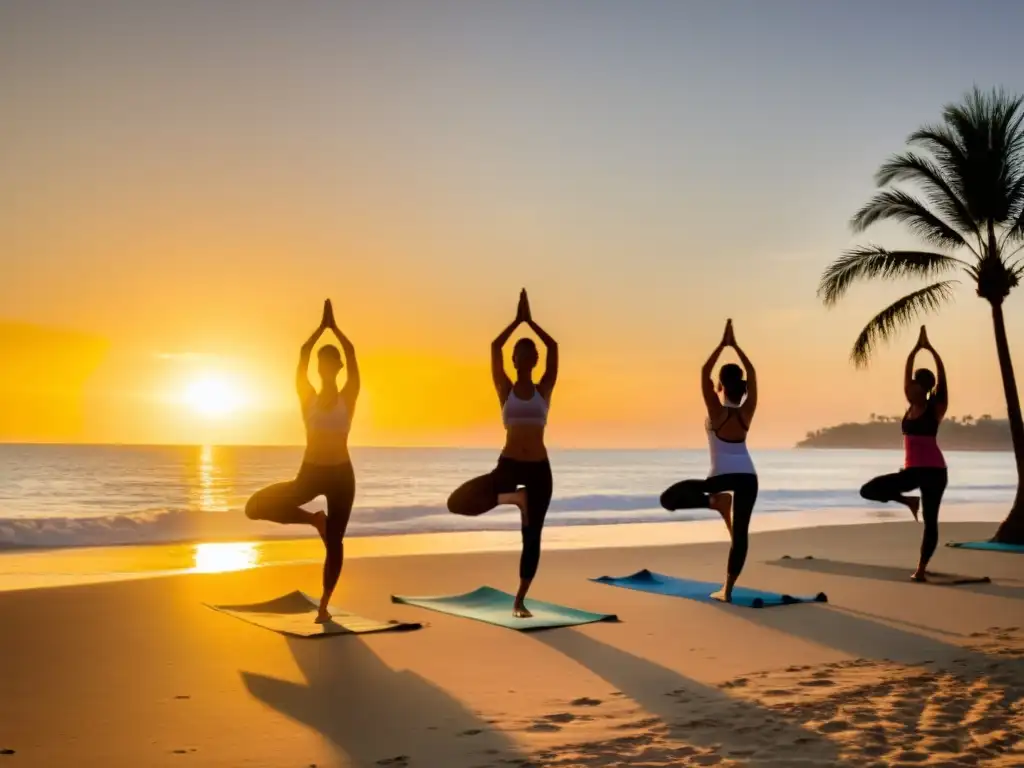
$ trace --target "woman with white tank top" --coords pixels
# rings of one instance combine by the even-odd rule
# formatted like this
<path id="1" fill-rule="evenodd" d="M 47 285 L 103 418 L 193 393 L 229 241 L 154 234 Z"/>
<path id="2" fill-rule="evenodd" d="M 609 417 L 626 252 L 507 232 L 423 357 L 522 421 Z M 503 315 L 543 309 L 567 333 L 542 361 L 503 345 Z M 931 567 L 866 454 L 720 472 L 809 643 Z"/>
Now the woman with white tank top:
<path id="1" fill-rule="evenodd" d="M 723 517 L 732 539 L 725 586 L 712 596 L 726 602 L 731 601 L 733 587 L 743 568 L 748 550 L 748 529 L 758 490 L 758 481 L 755 468 L 746 446 L 746 438 L 757 404 L 757 381 L 753 365 L 736 343 L 730 319 L 727 323 L 722 340 L 701 369 L 701 387 L 708 415 L 706 424 L 712 468 L 705 480 L 687 480 L 674 484 L 661 495 L 661 505 L 669 511 L 684 509 L 715 509 Z M 746 381 L 741 366 L 726 364 L 720 369 L 717 388 L 712 380 L 714 366 L 725 347 L 733 347 L 746 370 Z"/>

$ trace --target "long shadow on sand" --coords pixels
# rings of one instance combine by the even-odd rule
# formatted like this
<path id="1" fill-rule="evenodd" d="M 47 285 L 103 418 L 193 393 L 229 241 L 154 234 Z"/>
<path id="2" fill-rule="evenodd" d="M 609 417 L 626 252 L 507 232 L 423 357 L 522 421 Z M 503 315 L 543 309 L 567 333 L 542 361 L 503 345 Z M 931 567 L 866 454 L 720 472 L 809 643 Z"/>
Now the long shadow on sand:
<path id="1" fill-rule="evenodd" d="M 949 765 L 975 765 L 1010 757 L 1021 740 L 1017 713 L 1024 702 L 1024 680 L 1019 659 L 1012 648 L 1015 629 L 991 630 L 970 636 L 988 645 L 971 649 L 855 616 L 835 607 L 816 607 L 812 610 L 750 610 L 716 603 L 716 609 L 730 612 L 752 623 L 837 649 L 856 658 L 851 661 L 792 669 L 803 678 L 797 685 L 824 686 L 825 700 L 808 699 L 793 710 L 807 719 L 836 719 L 842 730 L 861 729 L 869 740 L 859 737 L 846 743 L 864 759 L 871 758 L 873 764 L 910 764 L 928 759 L 930 753 L 937 749 L 963 753 L 964 760 Z M 865 677 L 861 675 L 865 667 L 872 669 Z M 843 683 L 854 686 L 843 690 Z"/>
<path id="2" fill-rule="evenodd" d="M 720 755 L 743 761 L 753 756 L 766 757 L 766 751 L 775 750 L 774 760 L 814 755 L 814 764 L 837 765 L 839 755 L 836 746 L 826 738 L 751 702 L 730 696 L 719 689 L 699 683 L 659 664 L 596 640 L 578 631 L 536 633 L 533 637 L 572 659 L 612 685 L 664 724 L 660 733 L 657 722 L 640 722 L 633 724 L 645 731 L 647 735 L 625 737 L 632 749 L 645 748 L 651 758 L 685 760 L 693 752 L 686 745 L 716 751 L 720 745 Z M 590 761 L 577 763 L 590 766 L 621 765 L 613 753 L 617 745 L 615 740 L 607 744 L 590 744 Z M 600 762 L 601 753 L 613 762 Z"/>
<path id="3" fill-rule="evenodd" d="M 244 685 L 254 697 L 293 720 L 319 732 L 356 766 L 377 766 L 431 765 L 450 749 L 455 738 L 467 741 L 462 753 L 468 765 L 481 766 L 518 757 L 515 745 L 450 695 L 414 672 L 391 669 L 360 637 L 350 636 L 331 642 L 288 639 L 288 645 L 306 680 L 306 685 L 242 671 Z"/>
<path id="4" fill-rule="evenodd" d="M 913 584 L 909 578 L 911 568 L 855 563 L 825 559 L 784 559 L 771 561 L 767 564 L 795 570 L 806 571 L 858 578 L 895 582 L 903 584 L 912 584 L 923 591 L 941 588 L 968 591 L 986 595 L 1016 599 L 1024 599 L 1024 587 L 1016 587 L 993 583 L 965 584 L 950 586 L 938 584 Z"/>
<path id="5" fill-rule="evenodd" d="M 1011 663 L 1006 659 L 980 649 L 951 644 L 926 635 L 908 631 L 885 624 L 883 618 L 878 621 L 866 619 L 835 606 L 821 606 L 811 610 L 752 610 L 716 603 L 716 609 L 729 612 L 750 622 L 836 649 L 856 658 L 917 666 L 937 663 L 946 666 L 953 662 L 958 675 L 971 679 L 986 678 L 993 670 Z M 978 633 L 977 638 L 983 640 L 985 633 Z M 1007 621 L 1014 624 L 1013 617 L 1007 616 Z"/>

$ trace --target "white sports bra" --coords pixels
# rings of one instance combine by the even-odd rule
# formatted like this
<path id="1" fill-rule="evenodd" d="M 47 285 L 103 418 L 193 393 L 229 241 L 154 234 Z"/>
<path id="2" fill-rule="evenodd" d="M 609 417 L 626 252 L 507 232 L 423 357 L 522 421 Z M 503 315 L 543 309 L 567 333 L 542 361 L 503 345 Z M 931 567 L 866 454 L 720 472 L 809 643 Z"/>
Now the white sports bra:
<path id="1" fill-rule="evenodd" d="M 535 388 L 533 396 L 529 399 L 521 399 L 512 390 L 503 405 L 502 414 L 503 423 L 506 428 L 514 426 L 546 426 L 549 405 Z"/>
<path id="2" fill-rule="evenodd" d="M 310 406 L 305 418 L 307 432 L 332 433 L 345 436 L 350 430 L 350 415 L 342 397 L 339 395 L 334 406 L 326 409 L 320 406 L 319 401 L 314 401 Z"/>
<path id="3" fill-rule="evenodd" d="M 725 440 L 719 437 L 708 418 L 706 425 L 708 435 L 711 463 L 710 477 L 729 474 L 757 474 L 746 444 L 745 440 L 736 442 Z M 725 404 L 726 409 L 730 412 L 720 427 L 735 414 L 742 424 L 739 407 L 731 404 Z"/>

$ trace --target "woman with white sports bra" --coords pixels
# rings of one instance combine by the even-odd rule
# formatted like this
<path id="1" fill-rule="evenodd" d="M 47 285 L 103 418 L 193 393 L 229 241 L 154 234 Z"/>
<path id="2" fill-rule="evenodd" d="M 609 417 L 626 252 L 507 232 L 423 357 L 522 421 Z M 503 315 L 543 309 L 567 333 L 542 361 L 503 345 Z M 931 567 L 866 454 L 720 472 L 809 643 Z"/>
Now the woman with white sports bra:
<path id="1" fill-rule="evenodd" d="M 757 380 L 753 364 L 736 343 L 730 319 L 722 339 L 701 370 L 701 388 L 708 415 L 706 426 L 710 448 L 711 468 L 707 479 L 682 481 L 668 488 L 661 496 L 661 506 L 670 511 L 685 509 L 714 509 L 723 517 L 732 539 L 724 588 L 711 596 L 730 603 L 734 585 L 744 566 L 748 548 L 748 530 L 758 491 L 758 480 L 755 468 L 746 445 L 746 437 L 757 406 Z M 732 347 L 746 370 L 746 381 L 740 365 L 724 364 L 719 372 L 717 388 L 712 380 L 714 366 L 725 347 Z M 725 395 L 720 401 L 718 392 Z"/>
<path id="2" fill-rule="evenodd" d="M 448 508 L 453 513 L 468 516 L 478 516 L 503 504 L 515 505 L 520 509 L 522 521 L 522 551 L 520 563 L 520 582 L 513 608 L 513 615 L 520 618 L 531 617 L 524 601 L 538 568 L 543 525 L 552 494 L 552 476 L 544 441 L 544 434 L 551 396 L 558 374 L 558 344 L 532 319 L 527 294 L 522 290 L 516 318 L 491 344 L 491 363 L 493 382 L 502 406 L 502 417 L 506 432 L 506 442 L 495 469 L 460 486 L 448 499 Z M 504 369 L 503 348 L 520 324 L 526 324 L 543 342 L 547 351 L 545 373 L 535 385 L 532 376 L 539 357 L 535 343 L 527 338 L 520 339 L 514 346 L 512 358 L 516 373 L 515 383 L 510 380 Z"/>
<path id="3" fill-rule="evenodd" d="M 302 464 L 295 479 L 274 484 L 255 493 L 248 501 L 245 511 L 248 518 L 286 524 L 312 525 L 324 542 L 326 553 L 323 574 L 323 588 L 316 623 L 324 623 L 330 620 L 328 605 L 341 573 L 344 553 L 343 540 L 353 506 L 355 491 L 355 477 L 348 449 L 348 435 L 360 388 L 360 376 L 354 346 L 336 325 L 330 300 L 326 300 L 321 325 L 302 346 L 296 377 L 296 385 L 307 435 L 306 448 Z M 326 345 L 319 350 L 317 357 L 321 386 L 318 393 L 308 379 L 308 368 L 313 348 L 328 328 L 333 331 L 344 351 L 344 363 L 337 347 Z M 326 496 L 327 512 L 307 512 L 300 506 L 321 495 Z M 346 363 L 349 370 L 345 386 L 339 390 L 336 378 Z"/>

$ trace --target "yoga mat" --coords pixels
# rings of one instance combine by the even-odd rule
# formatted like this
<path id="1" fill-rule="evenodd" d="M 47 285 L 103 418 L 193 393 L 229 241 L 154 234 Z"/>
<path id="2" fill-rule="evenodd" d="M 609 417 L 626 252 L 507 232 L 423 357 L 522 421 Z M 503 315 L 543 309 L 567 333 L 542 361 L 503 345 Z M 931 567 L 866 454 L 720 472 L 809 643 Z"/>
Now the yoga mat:
<path id="1" fill-rule="evenodd" d="M 420 629 L 422 625 L 418 623 L 383 622 L 358 616 L 331 608 L 332 621 L 322 624 L 315 623 L 319 601 L 302 592 L 295 591 L 286 595 L 261 603 L 237 605 L 219 605 L 205 604 L 210 608 L 255 625 L 286 635 L 300 637 L 318 637 L 342 634 L 359 634 L 388 631 Z"/>
<path id="2" fill-rule="evenodd" d="M 599 614 L 529 599 L 525 601 L 526 608 L 533 614 L 533 618 L 517 618 L 512 615 L 514 596 L 486 585 L 466 594 L 447 596 L 426 597 L 392 596 L 392 602 L 417 606 L 430 610 L 471 619 L 520 631 L 526 631 L 574 626 L 603 621 L 618 621 L 617 616 L 610 614 Z"/>
<path id="3" fill-rule="evenodd" d="M 722 588 L 722 584 L 718 582 L 704 582 L 678 578 L 652 572 L 645 569 L 629 576 L 621 577 L 602 576 L 591 581 L 638 591 L 684 598 L 705 602 L 719 602 L 710 595 Z M 810 597 L 794 596 L 735 586 L 732 596 L 732 604 L 752 608 L 760 608 L 808 602 L 827 602 L 827 596 L 823 593 Z"/>
<path id="4" fill-rule="evenodd" d="M 977 541 L 975 542 L 954 542 L 946 544 L 948 547 L 977 550 L 994 551 L 1019 554 L 1024 554 L 1024 545 L 1018 545 L 987 541 Z"/>
<path id="5" fill-rule="evenodd" d="M 779 561 L 774 561 L 772 564 L 799 570 L 807 570 L 835 575 L 863 578 L 877 579 L 902 583 L 911 581 L 910 576 L 911 568 L 833 561 L 826 558 L 818 559 L 812 556 L 794 557 L 785 554 Z M 988 576 L 976 576 L 927 571 L 927 584 L 950 586 L 992 583 Z"/>

